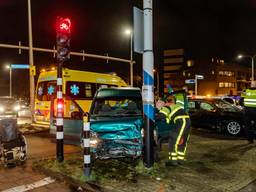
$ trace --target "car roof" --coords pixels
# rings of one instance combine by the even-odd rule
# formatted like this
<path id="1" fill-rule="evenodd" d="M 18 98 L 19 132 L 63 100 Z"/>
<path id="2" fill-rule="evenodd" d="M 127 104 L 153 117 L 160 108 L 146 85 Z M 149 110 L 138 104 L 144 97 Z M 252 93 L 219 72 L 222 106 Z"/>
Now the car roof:
<path id="1" fill-rule="evenodd" d="M 136 97 L 141 97 L 141 92 L 139 88 L 129 87 L 114 87 L 110 88 L 102 88 L 98 89 L 96 96 L 97 98 L 106 97 L 119 96 Z"/>

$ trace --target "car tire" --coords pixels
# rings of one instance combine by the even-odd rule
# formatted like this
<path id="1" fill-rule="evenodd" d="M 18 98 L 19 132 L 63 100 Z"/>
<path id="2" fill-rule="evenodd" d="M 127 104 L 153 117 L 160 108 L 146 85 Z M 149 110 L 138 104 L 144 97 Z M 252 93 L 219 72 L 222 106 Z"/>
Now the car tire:
<path id="1" fill-rule="evenodd" d="M 230 120 L 226 122 L 225 125 L 225 129 L 226 133 L 232 136 L 236 136 L 241 134 L 242 130 L 242 126 L 238 121 L 234 120 Z"/>

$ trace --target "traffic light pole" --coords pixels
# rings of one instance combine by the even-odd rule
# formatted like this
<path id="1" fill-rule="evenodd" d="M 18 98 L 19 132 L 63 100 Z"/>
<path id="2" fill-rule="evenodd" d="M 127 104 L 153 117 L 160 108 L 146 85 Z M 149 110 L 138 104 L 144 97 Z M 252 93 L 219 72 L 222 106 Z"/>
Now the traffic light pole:
<path id="1" fill-rule="evenodd" d="M 56 129 L 56 143 L 57 158 L 58 162 L 62 162 L 64 159 L 64 155 L 63 142 L 64 138 L 63 121 L 63 115 L 64 117 L 63 109 L 64 105 L 63 107 L 64 101 L 63 103 L 62 85 L 62 73 L 63 63 L 61 62 L 58 63 L 57 72 L 57 110 Z"/>
<path id="2" fill-rule="evenodd" d="M 62 91 L 62 84 L 63 82 L 62 77 L 62 73 L 63 63 L 69 59 L 70 49 L 70 33 L 71 23 L 70 19 L 58 17 L 57 20 L 56 25 L 56 29 L 57 35 L 56 33 L 57 54 L 57 60 L 58 64 L 57 69 L 57 109 L 56 130 L 56 148 L 57 158 L 58 162 L 62 162 L 64 159 L 63 141 L 64 139 L 64 123 L 63 119 L 64 115 L 64 103 Z"/>
<path id="3" fill-rule="evenodd" d="M 153 47 L 152 24 L 152 7 L 153 3 L 152 0 L 145 0 L 143 1 L 144 13 L 144 41 L 143 64 L 143 89 L 142 87 L 143 95 L 143 106 L 144 120 L 145 144 L 145 148 L 144 163 L 147 168 L 152 167 L 154 162 L 153 147 L 153 137 L 154 115 L 154 94 L 153 90 L 154 86 L 153 65 Z"/>

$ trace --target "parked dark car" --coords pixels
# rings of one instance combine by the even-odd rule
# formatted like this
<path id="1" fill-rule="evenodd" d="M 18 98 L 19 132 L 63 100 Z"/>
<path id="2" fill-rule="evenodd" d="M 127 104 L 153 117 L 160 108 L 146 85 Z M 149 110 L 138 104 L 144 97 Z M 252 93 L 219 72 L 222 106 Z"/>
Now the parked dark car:
<path id="1" fill-rule="evenodd" d="M 190 99 L 189 102 L 189 113 L 191 118 L 192 126 L 194 127 L 207 128 L 216 129 L 217 131 L 227 133 L 234 136 L 239 135 L 243 132 L 244 127 L 243 118 L 244 120 L 243 114 L 243 110 L 221 99 Z"/>

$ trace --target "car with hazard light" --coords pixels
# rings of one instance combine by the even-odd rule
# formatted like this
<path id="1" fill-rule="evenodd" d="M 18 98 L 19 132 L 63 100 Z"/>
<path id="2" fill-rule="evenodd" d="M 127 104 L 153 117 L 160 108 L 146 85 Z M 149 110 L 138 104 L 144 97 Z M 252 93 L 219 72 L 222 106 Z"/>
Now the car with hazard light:
<path id="1" fill-rule="evenodd" d="M 17 117 L 19 112 L 22 108 L 22 106 L 19 101 L 18 101 L 15 99 L 11 97 L 5 96 L 7 97 L 0 97 L 0 118 L 15 118 Z"/>
<path id="2" fill-rule="evenodd" d="M 244 132 L 244 115 L 243 110 L 237 107 L 222 99 L 212 98 L 193 98 L 195 99 L 190 98 L 188 104 L 189 113 L 191 121 L 193 127 L 206 128 L 214 129 L 220 132 L 235 136 L 240 135 Z"/>

